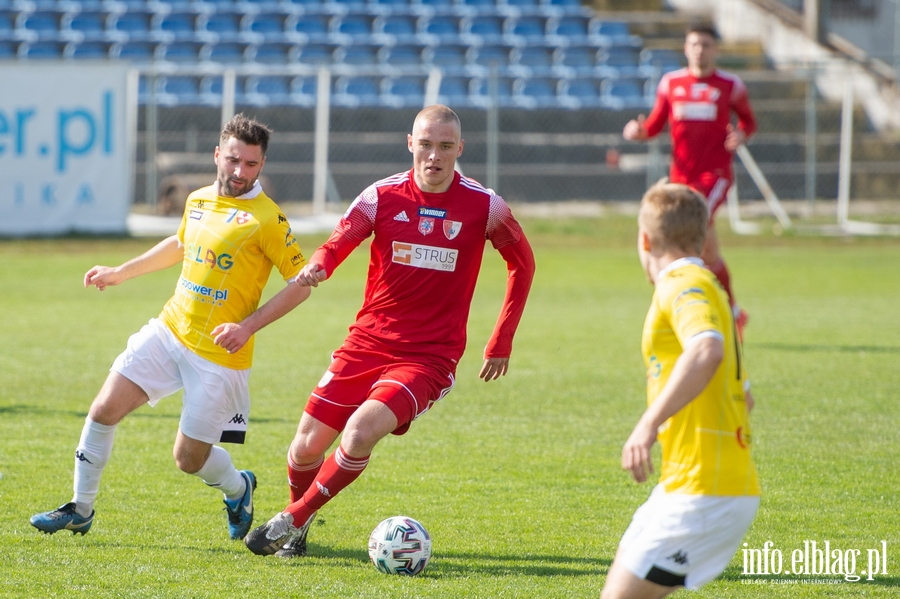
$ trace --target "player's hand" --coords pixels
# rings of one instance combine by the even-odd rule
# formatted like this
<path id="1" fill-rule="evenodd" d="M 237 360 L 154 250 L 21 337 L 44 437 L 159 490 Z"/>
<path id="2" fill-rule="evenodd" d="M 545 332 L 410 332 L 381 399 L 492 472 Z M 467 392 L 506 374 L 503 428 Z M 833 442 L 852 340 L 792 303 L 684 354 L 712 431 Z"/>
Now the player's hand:
<path id="1" fill-rule="evenodd" d="M 90 269 L 84 276 L 84 287 L 96 286 L 98 290 L 103 291 L 106 287 L 118 285 L 124 280 L 119 274 L 118 269 L 111 267 L 97 265 Z"/>
<path id="2" fill-rule="evenodd" d="M 747 408 L 748 414 L 753 409 L 755 405 L 755 401 L 752 394 L 749 389 L 745 393 L 745 401 Z"/>
<path id="3" fill-rule="evenodd" d="M 214 337 L 214 343 L 220 346 L 229 353 L 234 353 L 240 350 L 248 341 L 252 334 L 249 328 L 237 323 L 225 323 L 219 325 L 213 329 L 211 333 Z"/>
<path id="4" fill-rule="evenodd" d="M 326 271 L 319 265 L 315 263 L 307 263 L 293 280 L 295 282 L 301 286 L 317 287 L 319 282 L 324 281 L 327 277 Z"/>
<path id="5" fill-rule="evenodd" d="M 657 438 L 657 431 L 651 426 L 646 425 L 642 419 L 635 427 L 622 449 L 622 468 L 629 471 L 636 482 L 642 483 L 647 480 L 649 474 L 654 472 L 651 458 L 651 449 Z"/>
<path id="6" fill-rule="evenodd" d="M 508 370 L 509 358 L 486 358 L 479 373 L 479 378 L 483 379 L 486 382 L 497 379 L 501 376 L 505 376 Z"/>
<path id="7" fill-rule="evenodd" d="M 641 140 L 646 139 L 647 135 L 644 127 L 645 117 L 642 113 L 637 118 L 630 121 L 626 124 L 623 130 L 623 137 L 627 140 L 633 141 L 634 140 Z"/>
<path id="8" fill-rule="evenodd" d="M 725 149 L 731 152 L 736 151 L 738 147 L 744 143 L 747 138 L 745 133 L 740 129 L 735 129 L 730 123 L 727 127 L 727 133 L 725 141 Z"/>

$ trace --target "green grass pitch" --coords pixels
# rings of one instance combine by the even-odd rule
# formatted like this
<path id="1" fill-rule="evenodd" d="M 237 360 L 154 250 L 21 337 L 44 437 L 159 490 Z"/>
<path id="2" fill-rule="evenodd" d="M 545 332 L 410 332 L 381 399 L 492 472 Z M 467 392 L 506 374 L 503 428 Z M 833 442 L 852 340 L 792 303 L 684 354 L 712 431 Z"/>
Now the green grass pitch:
<path id="1" fill-rule="evenodd" d="M 536 251 L 538 272 L 506 379 L 489 383 L 477 380 L 480 356 L 501 304 L 506 269 L 489 247 L 469 323 L 469 349 L 459 368 L 456 389 L 401 438 L 389 437 L 379 445 L 365 474 L 321 511 L 310 533 L 310 557 L 291 561 L 258 557 L 228 539 L 221 495 L 175 469 L 171 453 L 180 411 L 180 394 L 134 413 L 119 426 L 114 453 L 103 478 L 93 530 L 86 536 L 40 534 L 27 523 L 31 514 L 59 506 L 71 497 L 73 452 L 90 402 L 128 336 L 158 312 L 173 291 L 178 269 L 148 275 L 102 292 L 82 288 L 82 273 L 95 264 L 116 264 L 145 250 L 154 240 L 81 239 L 0 241 L 0 474 L 0 597 L 143 598 L 300 597 L 305 598 L 597 598 L 620 536 L 652 487 L 635 485 L 619 467 L 620 448 L 644 406 L 644 374 L 639 352 L 640 331 L 651 294 L 635 255 L 635 219 L 615 216 L 603 219 L 522 220 Z M 723 244 L 739 299 L 750 315 L 745 351 L 757 403 L 753 416 L 755 455 L 765 489 L 760 512 L 745 540 L 758 568 L 782 566 L 781 574 L 747 573 L 740 551 L 722 576 L 692 597 L 894 597 L 900 584 L 900 495 L 898 489 L 900 354 L 900 243 L 894 240 L 768 236 L 738 239 L 723 226 Z M 285 455 L 304 404 L 360 305 L 368 252 L 362 247 L 303 306 L 259 334 L 251 388 L 253 408 L 246 446 L 229 446 L 237 467 L 253 469 L 260 481 L 256 497 L 257 523 L 262 523 L 287 503 Z M 379 574 L 366 558 L 367 535 L 380 520 L 399 513 L 418 518 L 434 536 L 434 558 L 423 576 L 410 579 Z M 820 549 L 829 541 L 831 574 L 787 574 L 813 540 Z M 850 565 L 859 576 L 874 556 L 877 573 L 846 582 Z M 299 239 L 308 255 L 325 237 Z M 276 276 L 267 289 L 267 297 L 280 287 Z"/>

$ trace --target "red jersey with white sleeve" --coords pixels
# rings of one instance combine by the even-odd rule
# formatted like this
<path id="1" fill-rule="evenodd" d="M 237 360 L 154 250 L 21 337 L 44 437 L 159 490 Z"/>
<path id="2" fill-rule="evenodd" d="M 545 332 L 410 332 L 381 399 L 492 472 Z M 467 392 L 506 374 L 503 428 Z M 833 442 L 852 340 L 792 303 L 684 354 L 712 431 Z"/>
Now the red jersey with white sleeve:
<path id="1" fill-rule="evenodd" d="M 733 181 L 732 166 L 732 154 L 724 146 L 732 111 L 739 117 L 737 126 L 748 138 L 757 130 L 757 124 L 750 105 L 745 85 L 737 76 L 717 69 L 707 77 L 695 77 L 686 67 L 663 75 L 658 86 L 655 106 L 643 125 L 649 137 L 657 135 L 668 121 L 672 143 L 672 159 L 669 181 L 697 187 L 706 187 L 701 183 L 711 177 L 728 179 L 729 184 Z M 708 195 L 709 190 L 700 189 Z"/>
<path id="2" fill-rule="evenodd" d="M 473 180 L 456 173 L 448 191 L 441 193 L 427 193 L 418 188 L 411 170 L 379 181 L 365 189 L 353 202 L 326 243 L 315 252 L 309 262 L 320 264 L 330 277 L 336 267 L 364 240 L 374 233 L 363 305 L 350 329 L 350 337 L 361 346 L 389 351 L 392 355 L 436 355 L 457 362 L 464 352 L 469 311 L 487 239 L 501 253 L 508 266 L 507 292 L 501 313 L 485 352 L 485 358 L 510 356 L 514 334 L 522 314 L 534 274 L 534 256 L 522 229 L 501 197 Z"/>

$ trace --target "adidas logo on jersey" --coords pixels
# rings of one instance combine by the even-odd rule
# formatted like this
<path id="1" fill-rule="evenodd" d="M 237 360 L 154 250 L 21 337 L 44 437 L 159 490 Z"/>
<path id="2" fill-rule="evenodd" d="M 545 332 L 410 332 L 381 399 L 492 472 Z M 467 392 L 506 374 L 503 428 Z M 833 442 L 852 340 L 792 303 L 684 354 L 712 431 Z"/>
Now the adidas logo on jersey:
<path id="1" fill-rule="evenodd" d="M 408 217 L 405 211 L 402 211 L 396 215 L 393 220 L 401 222 L 410 222 Z"/>

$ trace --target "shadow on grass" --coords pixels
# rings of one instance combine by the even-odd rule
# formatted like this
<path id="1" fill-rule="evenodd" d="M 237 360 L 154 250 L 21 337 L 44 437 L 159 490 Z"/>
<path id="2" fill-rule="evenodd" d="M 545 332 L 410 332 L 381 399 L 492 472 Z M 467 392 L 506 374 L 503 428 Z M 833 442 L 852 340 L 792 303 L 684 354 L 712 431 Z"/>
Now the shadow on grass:
<path id="1" fill-rule="evenodd" d="M 900 353 L 900 347 L 892 346 L 848 345 L 806 344 L 759 343 L 754 343 L 750 345 L 755 348 L 802 353 L 815 352 L 865 353 Z"/>

